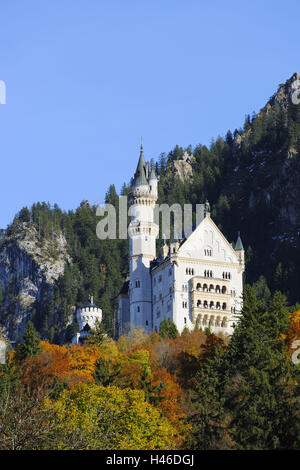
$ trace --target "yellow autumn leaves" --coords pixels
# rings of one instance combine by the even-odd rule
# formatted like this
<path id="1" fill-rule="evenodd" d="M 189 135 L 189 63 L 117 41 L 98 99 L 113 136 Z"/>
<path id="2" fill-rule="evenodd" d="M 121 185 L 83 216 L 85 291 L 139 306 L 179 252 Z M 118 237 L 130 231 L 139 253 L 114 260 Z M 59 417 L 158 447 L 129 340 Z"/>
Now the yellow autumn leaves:
<path id="1" fill-rule="evenodd" d="M 53 432 L 56 436 L 55 449 L 121 449 L 125 450 L 174 449 L 174 428 L 167 419 L 161 416 L 158 410 L 145 401 L 145 396 L 142 390 L 121 389 L 114 386 L 104 387 L 90 383 L 78 385 L 74 390 L 64 390 L 58 400 L 46 399 L 44 403 L 45 410 L 52 416 Z"/>

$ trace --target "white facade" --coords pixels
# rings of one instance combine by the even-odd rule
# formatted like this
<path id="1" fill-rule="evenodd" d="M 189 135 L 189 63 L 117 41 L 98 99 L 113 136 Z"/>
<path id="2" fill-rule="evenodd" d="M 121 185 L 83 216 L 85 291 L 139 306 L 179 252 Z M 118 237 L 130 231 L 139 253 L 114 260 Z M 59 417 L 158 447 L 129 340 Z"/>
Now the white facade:
<path id="1" fill-rule="evenodd" d="M 79 326 L 79 331 L 72 339 L 72 344 L 78 344 L 82 338 L 89 336 L 89 330 L 94 328 L 97 320 L 101 323 L 102 319 L 102 310 L 95 303 L 94 305 L 93 297 L 91 297 L 90 301 L 86 303 L 76 310 L 76 319 Z"/>
<path id="2" fill-rule="evenodd" d="M 193 329 L 196 324 L 203 329 L 207 328 L 216 333 L 232 334 L 233 326 L 241 309 L 243 283 L 242 278 L 244 267 L 244 250 L 239 236 L 235 250 L 223 235 L 210 217 L 209 206 L 206 207 L 203 219 L 187 239 L 173 242 L 169 246 L 165 244 L 159 257 L 156 259 L 156 238 L 160 230 L 153 220 L 154 205 L 157 199 L 157 181 L 153 169 L 148 180 L 148 167 L 144 160 L 142 149 L 131 195 L 131 212 L 132 220 L 129 226 L 130 267 L 129 272 L 129 281 L 120 293 L 118 317 L 120 335 L 130 326 L 141 326 L 149 332 L 158 331 L 160 323 L 165 317 L 175 323 L 180 333 L 184 328 Z"/>

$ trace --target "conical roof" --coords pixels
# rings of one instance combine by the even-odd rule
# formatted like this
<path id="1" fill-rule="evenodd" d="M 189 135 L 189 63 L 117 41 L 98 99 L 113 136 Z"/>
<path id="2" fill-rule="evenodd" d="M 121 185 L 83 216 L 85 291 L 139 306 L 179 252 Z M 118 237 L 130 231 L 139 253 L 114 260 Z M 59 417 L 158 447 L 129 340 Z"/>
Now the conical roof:
<path id="1" fill-rule="evenodd" d="M 143 185 L 147 185 L 148 183 L 146 176 L 147 168 L 143 152 L 143 146 L 141 145 L 140 151 L 140 155 L 135 175 L 134 180 L 134 185 L 137 186 Z"/>
<path id="2" fill-rule="evenodd" d="M 244 249 L 240 235 L 240 232 L 238 232 L 238 236 L 235 247 L 235 250 L 238 251 L 244 250 Z"/>
<path id="3" fill-rule="evenodd" d="M 151 170 L 149 178 L 149 181 L 154 180 L 158 179 L 157 178 L 154 167 L 153 163 L 151 169 Z"/>

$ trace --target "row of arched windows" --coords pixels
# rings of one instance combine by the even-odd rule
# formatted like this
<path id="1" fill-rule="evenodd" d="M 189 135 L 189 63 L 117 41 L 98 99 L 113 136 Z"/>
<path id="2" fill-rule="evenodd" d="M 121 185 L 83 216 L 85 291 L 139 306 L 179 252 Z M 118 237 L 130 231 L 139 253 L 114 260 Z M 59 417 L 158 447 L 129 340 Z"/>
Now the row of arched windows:
<path id="1" fill-rule="evenodd" d="M 213 274 L 211 270 L 209 271 L 210 270 L 205 270 L 204 273 L 204 277 L 207 277 L 212 278 L 213 276 Z"/>
<path id="2" fill-rule="evenodd" d="M 219 285 L 213 286 L 215 285 L 211 284 L 208 287 L 208 284 L 204 283 L 202 287 L 201 284 L 202 283 L 197 283 L 196 288 L 197 291 L 210 292 L 225 294 L 227 293 L 227 289 L 226 286 L 222 286 L 222 287 Z"/>
<path id="3" fill-rule="evenodd" d="M 146 205 L 150 206 L 152 204 L 152 200 L 148 199 L 135 199 L 134 204 L 142 205 Z"/>
<path id="4" fill-rule="evenodd" d="M 194 269 L 192 268 L 186 268 L 186 274 L 189 275 L 194 275 Z"/>
<path id="5" fill-rule="evenodd" d="M 222 306 L 220 302 L 209 301 L 205 300 L 204 299 L 203 304 L 201 300 L 197 300 L 197 307 L 200 308 L 205 308 L 221 310 L 225 310 L 227 309 L 227 305 L 224 301 L 222 304 Z"/>
<path id="6" fill-rule="evenodd" d="M 224 272 L 222 273 L 223 279 L 231 279 L 231 276 L 230 272 Z"/>
<path id="7" fill-rule="evenodd" d="M 200 327 L 201 325 L 205 326 L 209 326 L 222 327 L 226 328 L 227 327 L 228 319 L 224 315 L 223 319 L 221 316 L 210 315 L 206 315 L 198 314 L 196 322 Z"/>

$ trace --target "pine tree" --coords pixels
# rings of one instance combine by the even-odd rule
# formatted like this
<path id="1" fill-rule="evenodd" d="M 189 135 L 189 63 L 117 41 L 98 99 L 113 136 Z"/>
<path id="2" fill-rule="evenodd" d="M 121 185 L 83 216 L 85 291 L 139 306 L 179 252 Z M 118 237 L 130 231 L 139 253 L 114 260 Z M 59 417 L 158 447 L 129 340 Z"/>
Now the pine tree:
<path id="1" fill-rule="evenodd" d="M 175 324 L 172 319 L 168 321 L 165 316 L 164 318 L 160 324 L 159 329 L 159 334 L 161 337 L 162 338 L 170 338 L 174 339 L 178 337 L 179 335 L 179 333 Z"/>
<path id="2" fill-rule="evenodd" d="M 86 344 L 93 344 L 99 346 L 102 344 L 106 336 L 105 332 L 104 327 L 101 322 L 97 319 L 96 318 L 94 329 L 93 327 L 90 331 L 90 336 L 87 337 L 85 341 Z"/>
<path id="3" fill-rule="evenodd" d="M 96 384 L 107 386 L 111 385 L 116 377 L 119 375 L 121 366 L 120 364 L 116 364 L 110 359 L 107 360 L 100 356 L 96 363 L 95 370 L 93 376 L 95 380 Z"/>
<path id="4" fill-rule="evenodd" d="M 16 354 L 17 358 L 20 362 L 24 361 L 28 357 L 33 357 L 37 355 L 41 352 L 40 342 L 40 338 L 38 333 L 34 327 L 33 323 L 29 320 L 27 323 L 23 337 L 23 344 L 18 344 Z"/>
<path id="5" fill-rule="evenodd" d="M 230 431 L 237 448 L 244 449 L 277 449 L 296 448 L 299 444 L 297 433 L 297 422 L 300 410 L 300 403 L 297 391 L 297 381 L 299 381 L 299 372 L 289 358 L 284 344 L 280 339 L 280 334 L 285 332 L 287 327 L 288 313 L 285 297 L 280 293 L 275 293 L 266 311 L 262 302 L 257 299 L 254 289 L 246 286 L 244 296 L 244 305 L 241 320 L 234 333 L 227 356 L 227 385 L 224 389 L 225 403 L 231 414 Z"/>

